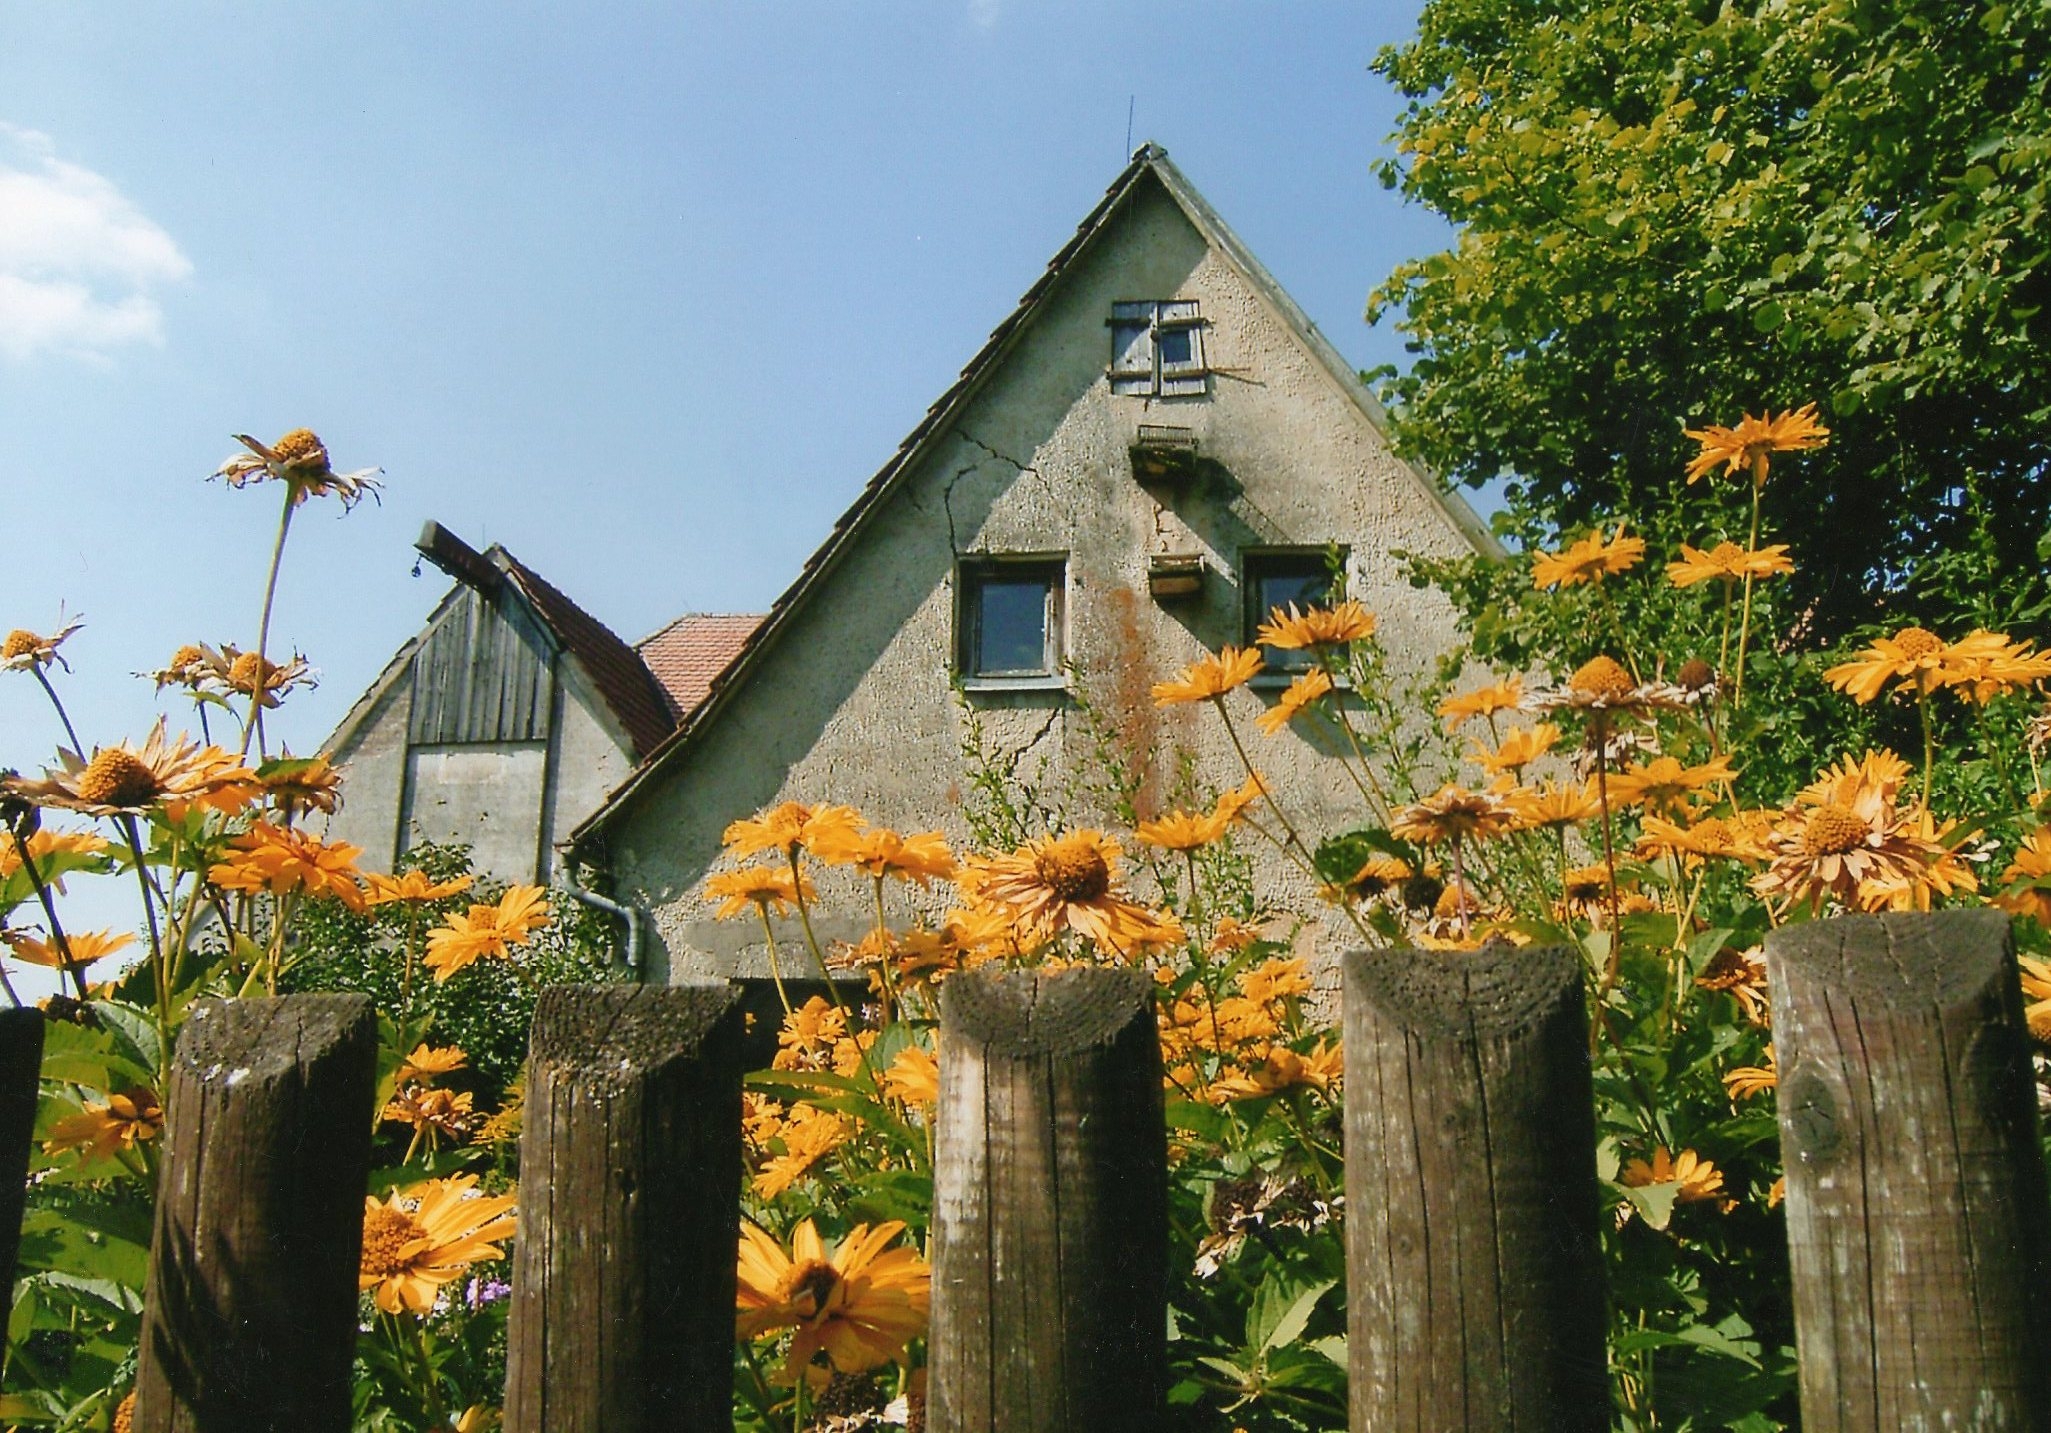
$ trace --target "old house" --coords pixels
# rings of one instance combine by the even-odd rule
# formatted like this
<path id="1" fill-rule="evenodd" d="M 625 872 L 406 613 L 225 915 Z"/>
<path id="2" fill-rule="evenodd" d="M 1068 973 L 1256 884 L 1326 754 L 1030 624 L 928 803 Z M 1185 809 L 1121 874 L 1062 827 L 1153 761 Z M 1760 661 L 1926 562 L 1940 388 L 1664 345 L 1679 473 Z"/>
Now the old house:
<path id="1" fill-rule="evenodd" d="M 456 580 L 415 637 L 402 647 L 332 733 L 322 750 L 344 772 L 346 801 L 327 834 L 362 847 L 367 868 L 388 871 L 398 854 L 423 841 L 468 844 L 476 870 L 509 881 L 546 881 L 558 870 L 557 845 L 695 707 L 758 618 L 691 614 L 677 619 L 634 648 L 544 579 L 496 544 L 480 554 L 439 524 L 429 523 L 418 544 L 422 556 Z"/>
<path id="2" fill-rule="evenodd" d="M 1148 689 L 1209 649 L 1247 641 L 1270 606 L 1323 593 L 1335 553 L 1349 593 L 1379 614 L 1381 639 L 1397 672 L 1420 672 L 1452 639 L 1451 610 L 1403 579 L 1399 551 L 1445 556 L 1494 547 L 1474 513 L 1390 451 L 1379 408 L 1358 377 L 1157 146 L 1142 147 L 1023 299 L 855 501 L 698 707 L 569 838 L 575 860 L 607 872 L 615 898 L 636 910 L 649 979 L 758 971 L 759 925 L 715 922 L 701 893 L 727 821 L 782 799 L 851 803 L 877 822 L 966 836 L 959 804 L 973 774 L 962 750 L 972 720 L 990 757 L 1050 790 L 1085 791 L 1104 758 L 1083 717 L 1083 699 L 1117 726 L 1121 750 L 1140 768 L 1142 808 L 1163 801 L 1184 753 L 1200 779 L 1220 788 L 1241 779 L 1238 761 L 1207 704 L 1157 710 Z M 1251 722 L 1288 680 L 1282 671 L 1229 703 L 1268 777 L 1309 829 L 1341 829 L 1361 814 L 1333 751 L 1294 732 L 1262 743 Z M 1315 911 L 1308 887 L 1271 860 L 1261 868 L 1270 890 Z"/>

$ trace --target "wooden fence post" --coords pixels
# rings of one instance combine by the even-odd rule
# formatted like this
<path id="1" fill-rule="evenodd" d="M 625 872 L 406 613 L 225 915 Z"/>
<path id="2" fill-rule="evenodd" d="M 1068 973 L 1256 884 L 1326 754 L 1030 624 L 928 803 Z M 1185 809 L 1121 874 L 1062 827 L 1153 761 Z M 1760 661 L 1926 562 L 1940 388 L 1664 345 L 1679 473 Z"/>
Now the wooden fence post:
<path id="1" fill-rule="evenodd" d="M 1994 909 L 1854 917 L 1783 928 L 1767 938 L 1804 1429 L 1811 1433 L 1895 1433 L 1897 1429 L 2051 1429 L 2051 1350 L 2046 1332 L 2051 1216 L 2036 1132 L 2035 1093 L 2006 915 Z"/>
<path id="2" fill-rule="evenodd" d="M 527 1073 L 505 1411 L 507 1433 L 643 1433 L 731 1428 L 741 1147 L 741 1015 L 732 986 L 724 984 L 673 987 L 573 986 L 544 990 L 535 1011 Z"/>
<path id="3" fill-rule="evenodd" d="M 942 986 L 940 1092 L 936 1121 L 932 1322 L 929 1343 L 929 1426 L 938 1433 L 1093 1433 L 1108 1428 L 1143 1433 L 1160 1423 L 1166 1384 L 1166 1152 L 1161 1065 L 1152 982 L 1139 970 L 1076 969 L 1053 972 L 960 972 Z"/>
<path id="4" fill-rule="evenodd" d="M 1354 1433 L 1605 1433 L 1610 1425 L 1592 1087 L 1580 964 L 1566 948 L 1523 949 L 1495 944 L 1477 951 L 1363 950 L 1347 955 L 1344 976 L 1346 1231 L 1349 1307 L 1350 1426 Z"/>
<path id="5" fill-rule="evenodd" d="M 342 1433 L 350 1427 L 362 1228 L 371 1134 L 377 1032 L 370 1001 L 360 995 L 296 995 L 273 999 L 208 1000 L 195 1006 L 178 1040 L 165 1090 L 166 1121 L 140 1351 L 136 1427 L 142 1433 Z"/>
<path id="6" fill-rule="evenodd" d="M 26 1178 L 40 1089 L 39 1078 L 46 1017 L 37 1008 L 25 1008 L 0 1010 L 0 1290 L 11 1291 L 18 1261 L 21 1226 L 25 1208 Z"/>

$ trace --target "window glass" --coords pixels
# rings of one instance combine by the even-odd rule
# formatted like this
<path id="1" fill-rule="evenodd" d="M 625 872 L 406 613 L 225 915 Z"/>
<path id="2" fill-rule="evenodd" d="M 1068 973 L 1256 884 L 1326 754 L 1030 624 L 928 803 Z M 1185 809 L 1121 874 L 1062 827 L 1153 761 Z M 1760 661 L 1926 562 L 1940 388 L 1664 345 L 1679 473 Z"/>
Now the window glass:
<path id="1" fill-rule="evenodd" d="M 1193 330 L 1186 328 L 1169 328 L 1162 331 L 1159 337 L 1159 350 L 1164 368 L 1190 365 L 1194 360 Z"/>
<path id="2" fill-rule="evenodd" d="M 1064 571 L 1059 561 L 1014 561 L 965 565 L 962 574 L 962 634 L 960 665 L 964 677 L 1052 676 L 1059 667 L 1059 600 Z"/>
<path id="3" fill-rule="evenodd" d="M 1294 604 L 1299 610 L 1327 603 L 1333 588 L 1333 575 L 1325 550 L 1247 554 L 1246 559 L 1246 641 L 1251 645 L 1260 626 L 1269 620 L 1271 611 Z M 1285 672 L 1302 671 L 1315 663 L 1314 655 L 1302 649 L 1279 649 L 1264 646 L 1260 649 L 1268 669 Z"/>

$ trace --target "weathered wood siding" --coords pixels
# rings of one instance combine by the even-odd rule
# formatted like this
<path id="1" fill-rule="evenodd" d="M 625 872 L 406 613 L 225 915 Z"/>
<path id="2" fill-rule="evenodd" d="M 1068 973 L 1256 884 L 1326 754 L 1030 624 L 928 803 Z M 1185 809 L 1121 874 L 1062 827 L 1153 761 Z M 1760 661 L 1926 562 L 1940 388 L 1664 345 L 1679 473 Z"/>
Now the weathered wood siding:
<path id="1" fill-rule="evenodd" d="M 553 643 L 517 603 L 491 604 L 474 591 L 465 589 L 420 647 L 413 661 L 408 739 L 412 745 L 546 740 L 549 733 Z"/>

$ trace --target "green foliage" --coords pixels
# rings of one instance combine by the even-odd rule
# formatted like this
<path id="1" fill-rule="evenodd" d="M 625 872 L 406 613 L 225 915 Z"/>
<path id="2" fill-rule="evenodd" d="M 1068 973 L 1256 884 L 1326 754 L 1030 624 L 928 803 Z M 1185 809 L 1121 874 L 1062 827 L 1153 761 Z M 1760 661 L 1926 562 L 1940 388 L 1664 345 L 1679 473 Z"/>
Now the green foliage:
<path id="1" fill-rule="evenodd" d="M 480 960 L 441 982 L 418 961 L 427 931 L 473 903 L 496 901 L 506 886 L 490 881 L 428 903 L 394 902 L 355 913 L 334 900 L 311 903 L 300 914 L 294 929 L 294 958 L 280 984 L 284 990 L 361 992 L 370 996 L 383 1016 L 411 1027 L 432 1028 L 436 1042 L 460 1045 L 493 1095 L 518 1079 L 524 1064 L 534 1002 L 543 986 L 565 983 L 610 983 L 628 976 L 615 957 L 614 925 L 607 916 L 559 894 L 549 903 L 554 918 L 522 947 L 518 961 Z M 398 871 L 420 870 L 437 882 L 470 874 L 467 847 L 422 844 L 400 858 Z"/>
<path id="2" fill-rule="evenodd" d="M 1400 267 L 1373 295 L 1370 319 L 1399 310 L 1417 361 L 1385 384 L 1404 449 L 1458 484 L 1507 479 L 1511 535 L 1578 528 L 1618 514 L 1666 514 L 1687 531 L 1704 532 L 1713 499 L 1680 479 L 1688 448 L 1679 429 L 1818 400 L 1834 433 L 1829 448 L 1805 457 L 1802 485 L 1768 485 L 1768 523 L 1814 561 L 1795 576 L 1787 609 L 1824 646 L 1883 613 L 1894 626 L 1918 616 L 1945 635 L 1987 609 L 2043 611 L 2043 549 L 2051 503 L 2042 434 L 2051 411 L 2046 207 L 2051 141 L 2043 56 L 2051 49 L 2051 5 L 1833 0 L 1794 6 L 1758 0 L 1428 0 L 1413 40 L 1380 54 L 1375 68 L 1410 99 L 1383 180 L 1458 226 L 1453 247 Z"/>

